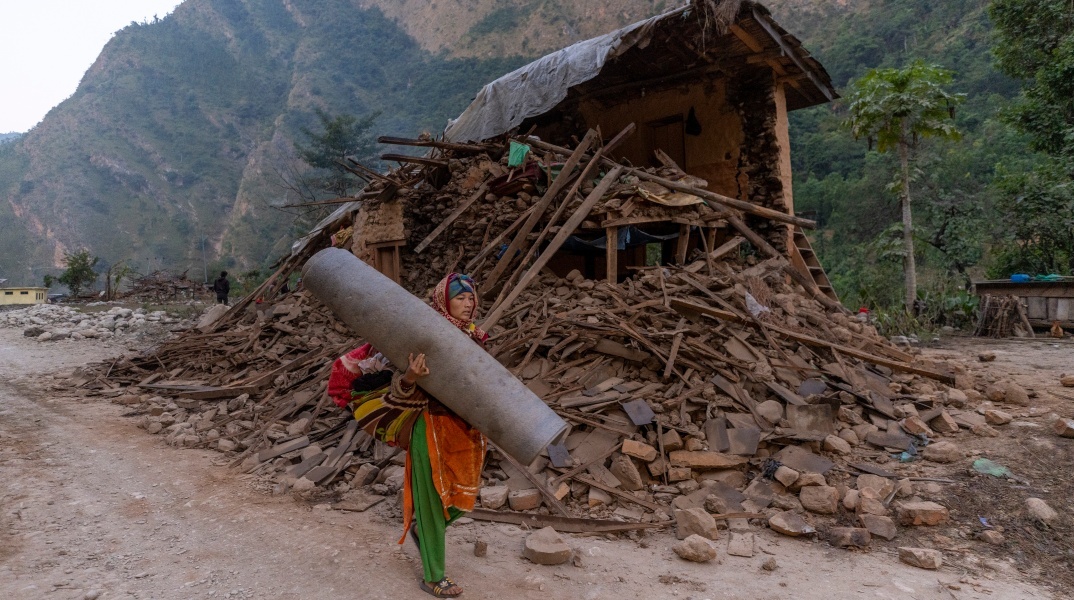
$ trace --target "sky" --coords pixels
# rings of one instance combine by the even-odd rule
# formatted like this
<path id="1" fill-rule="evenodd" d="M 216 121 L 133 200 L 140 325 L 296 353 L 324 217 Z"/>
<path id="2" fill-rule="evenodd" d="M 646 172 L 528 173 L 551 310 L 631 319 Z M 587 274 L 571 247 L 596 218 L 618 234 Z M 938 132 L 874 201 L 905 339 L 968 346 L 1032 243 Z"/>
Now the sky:
<path id="1" fill-rule="evenodd" d="M 154 15 L 162 18 L 180 4 L 182 0 L 0 0 L 0 133 L 28 131 L 42 119 L 46 113 L 73 93 L 86 70 L 90 67 L 115 32 L 135 21 L 152 20 Z"/>

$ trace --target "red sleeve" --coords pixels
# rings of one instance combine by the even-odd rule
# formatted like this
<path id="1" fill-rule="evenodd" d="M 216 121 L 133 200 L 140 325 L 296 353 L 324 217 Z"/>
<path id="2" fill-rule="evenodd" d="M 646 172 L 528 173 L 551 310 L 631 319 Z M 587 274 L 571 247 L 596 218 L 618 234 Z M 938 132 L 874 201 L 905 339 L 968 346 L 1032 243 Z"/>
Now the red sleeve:
<path id="1" fill-rule="evenodd" d="M 336 359 L 332 367 L 327 388 L 327 393 L 334 403 L 343 408 L 347 407 L 351 399 L 351 383 L 362 374 L 357 363 L 371 355 L 372 348 L 370 344 L 365 344 Z"/>

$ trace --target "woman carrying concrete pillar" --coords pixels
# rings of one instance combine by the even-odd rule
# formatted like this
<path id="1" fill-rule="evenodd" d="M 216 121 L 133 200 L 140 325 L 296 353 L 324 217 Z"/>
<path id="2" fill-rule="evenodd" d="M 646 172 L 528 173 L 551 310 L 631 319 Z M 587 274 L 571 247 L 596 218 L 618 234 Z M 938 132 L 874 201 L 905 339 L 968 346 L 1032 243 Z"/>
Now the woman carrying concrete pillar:
<path id="1" fill-rule="evenodd" d="M 446 546 L 445 527 L 475 506 L 486 448 L 484 436 L 419 387 L 420 380 L 431 372 L 424 354 L 410 354 L 405 372 L 392 372 L 385 357 L 367 344 L 336 360 L 330 377 L 328 392 L 338 405 L 350 408 L 363 429 L 378 439 L 407 449 L 404 495 L 404 533 L 399 543 L 405 541 L 408 530 L 418 547 L 423 567 L 422 589 L 436 597 L 449 598 L 461 595 L 463 589 L 445 575 Z M 442 280 L 433 291 L 432 305 L 437 311 L 482 347 L 489 336 L 474 324 L 477 302 L 476 286 L 469 276 L 453 273 Z"/>

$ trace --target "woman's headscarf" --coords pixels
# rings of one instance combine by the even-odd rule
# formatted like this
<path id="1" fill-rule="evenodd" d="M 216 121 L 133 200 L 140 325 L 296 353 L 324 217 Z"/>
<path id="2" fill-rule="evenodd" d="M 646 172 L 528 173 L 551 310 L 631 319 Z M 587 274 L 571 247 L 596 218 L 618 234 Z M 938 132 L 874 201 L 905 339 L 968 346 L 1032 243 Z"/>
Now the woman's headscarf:
<path id="1" fill-rule="evenodd" d="M 434 290 L 432 300 L 433 308 L 447 319 L 454 325 L 477 341 L 482 344 L 487 340 L 488 334 L 474 323 L 471 316 L 471 320 L 465 322 L 454 317 L 450 313 L 450 299 L 461 293 L 468 292 L 473 294 L 475 299 L 475 314 L 478 297 L 476 283 L 467 275 L 456 273 L 451 273 L 439 282 Z"/>

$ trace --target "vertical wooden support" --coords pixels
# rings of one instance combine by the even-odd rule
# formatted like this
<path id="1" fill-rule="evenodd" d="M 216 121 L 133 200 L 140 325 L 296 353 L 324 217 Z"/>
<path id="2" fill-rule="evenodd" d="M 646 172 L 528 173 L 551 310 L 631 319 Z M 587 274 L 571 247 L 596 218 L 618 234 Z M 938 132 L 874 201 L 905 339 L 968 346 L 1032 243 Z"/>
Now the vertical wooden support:
<path id="1" fill-rule="evenodd" d="M 619 226 L 606 227 L 606 276 L 608 283 L 613 285 L 617 284 L 617 275 L 618 269 L 617 265 L 618 249 L 618 236 Z"/>
<path id="2" fill-rule="evenodd" d="M 676 263 L 680 265 L 685 264 L 687 254 L 689 246 L 691 229 L 689 225 L 680 225 L 679 238 L 678 236 L 676 247 Z"/>

